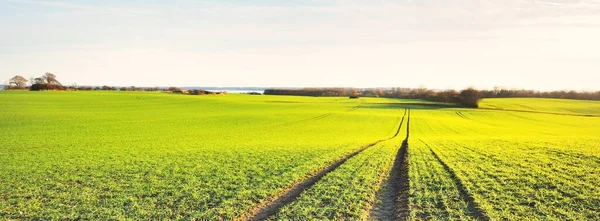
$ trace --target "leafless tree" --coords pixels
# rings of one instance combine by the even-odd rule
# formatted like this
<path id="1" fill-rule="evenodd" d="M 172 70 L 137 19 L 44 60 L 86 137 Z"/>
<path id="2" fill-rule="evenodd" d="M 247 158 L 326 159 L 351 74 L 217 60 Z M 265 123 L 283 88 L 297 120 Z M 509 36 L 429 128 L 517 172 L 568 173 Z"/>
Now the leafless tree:
<path id="1" fill-rule="evenodd" d="M 46 72 L 43 77 L 42 77 L 46 84 L 53 85 L 63 85 L 56 79 L 56 75 L 53 74 L 49 72 Z"/>
<path id="2" fill-rule="evenodd" d="M 14 76 L 16 77 L 11 78 L 9 84 L 14 84 L 16 88 L 21 88 L 25 87 L 25 86 L 28 81 L 28 80 L 23 77 L 19 75 Z"/>
<path id="3" fill-rule="evenodd" d="M 34 78 L 33 80 L 33 84 L 44 84 L 47 82 L 43 79 L 45 78 L 39 77 L 38 78 Z"/>

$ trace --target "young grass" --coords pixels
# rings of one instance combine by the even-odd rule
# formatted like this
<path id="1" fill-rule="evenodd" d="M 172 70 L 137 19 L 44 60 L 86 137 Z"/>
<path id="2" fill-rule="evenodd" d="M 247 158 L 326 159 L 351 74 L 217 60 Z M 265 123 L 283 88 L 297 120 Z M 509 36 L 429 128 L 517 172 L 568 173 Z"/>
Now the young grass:
<path id="1" fill-rule="evenodd" d="M 367 144 L 393 136 L 405 107 L 412 109 L 409 144 L 407 149 L 410 187 L 409 205 L 411 219 L 509 219 L 524 220 L 557 219 L 592 220 L 600 216 L 600 174 L 600 120 L 595 102 L 546 99 L 487 99 L 482 102 L 483 110 L 458 108 L 452 105 L 410 100 L 363 98 L 359 99 L 237 95 L 219 96 L 189 96 L 142 92 L 47 92 L 1 91 L 0 99 L 0 219 L 202 219 L 206 220 L 233 219 Z M 276 219 L 367 219 L 378 192 L 387 179 L 406 131 L 402 130 L 399 136 L 369 148 L 354 156 L 326 175 L 271 218 Z"/>
<path id="2" fill-rule="evenodd" d="M 411 138 L 411 171 L 411 185 L 414 196 L 412 203 L 414 216 L 422 218 L 432 215 L 436 217 L 454 217 L 450 214 L 456 211 L 460 214 L 466 212 L 461 201 L 451 200 L 457 196 L 451 183 L 440 184 L 445 188 L 437 194 L 428 195 L 428 188 L 433 188 L 449 178 L 433 160 L 421 160 L 423 166 L 416 165 L 421 157 L 431 157 L 427 151 L 422 149 L 426 146 L 439 156 L 440 161 L 450 168 L 477 204 L 493 219 L 564 219 L 587 220 L 597 218 L 600 213 L 598 206 L 600 202 L 600 190 L 594 183 L 600 182 L 600 140 L 597 136 L 600 132 L 600 118 L 589 117 L 535 113 L 455 109 L 413 111 Z"/>
<path id="3" fill-rule="evenodd" d="M 2 167 L 0 171 L 0 217 L 8 219 L 200 219 L 231 219 L 291 184 L 299 181 L 343 156 L 369 143 L 389 137 L 397 125 L 397 111 L 382 111 L 366 108 L 358 108 L 366 99 L 354 100 L 335 98 L 230 95 L 226 96 L 185 96 L 157 93 L 123 92 L 4 92 L 0 92 L 0 163 Z"/>
<path id="4" fill-rule="evenodd" d="M 327 175 L 315 185 L 311 188 L 306 190 L 297 200 L 285 207 L 271 219 L 276 220 L 364 220 L 368 217 L 371 206 L 375 203 L 377 191 L 383 182 L 385 177 L 389 172 L 402 138 L 397 138 L 386 141 L 368 149 L 355 157 L 349 160 L 337 169 Z"/>

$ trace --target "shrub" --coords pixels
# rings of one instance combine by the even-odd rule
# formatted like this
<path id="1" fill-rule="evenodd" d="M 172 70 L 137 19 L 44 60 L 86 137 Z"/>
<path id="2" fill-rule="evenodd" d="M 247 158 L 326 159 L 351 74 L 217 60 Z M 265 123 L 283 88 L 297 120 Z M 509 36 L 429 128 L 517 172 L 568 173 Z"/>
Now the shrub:
<path id="1" fill-rule="evenodd" d="M 51 84 L 32 84 L 30 88 L 31 91 L 36 91 L 53 90 L 66 90 L 66 88 L 64 86 Z"/>
<path id="2" fill-rule="evenodd" d="M 471 88 L 467 88 L 469 89 L 462 90 L 459 95 L 460 99 L 460 103 L 464 105 L 465 106 L 470 107 L 477 108 L 480 100 L 481 100 L 482 96 L 482 95 L 478 90 Z"/>

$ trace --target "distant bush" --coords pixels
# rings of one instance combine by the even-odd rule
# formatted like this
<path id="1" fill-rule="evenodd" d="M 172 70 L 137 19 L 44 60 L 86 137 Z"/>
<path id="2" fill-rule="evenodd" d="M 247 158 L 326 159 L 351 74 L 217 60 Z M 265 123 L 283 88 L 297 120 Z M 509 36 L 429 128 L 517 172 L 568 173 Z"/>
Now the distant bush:
<path id="1" fill-rule="evenodd" d="M 163 91 L 175 94 L 196 95 L 227 95 L 227 92 L 225 91 L 221 91 L 217 92 L 213 91 L 208 91 L 200 89 L 195 89 L 191 90 L 172 90 L 174 91 L 165 90 Z M 172 88 L 170 89 L 174 89 L 176 88 Z"/>
<path id="2" fill-rule="evenodd" d="M 2 87 L 0 87 L 0 89 L 3 88 L 3 90 L 25 90 L 29 89 L 29 87 L 23 86 L 24 87 L 19 86 L 5 85 Z"/>
<path id="3" fill-rule="evenodd" d="M 482 96 L 481 92 L 472 88 L 462 90 L 459 95 L 460 101 L 461 104 L 467 107 L 471 107 L 476 108 L 479 106 L 479 102 L 482 98 Z"/>
<path id="4" fill-rule="evenodd" d="M 265 95 L 285 95 L 306 96 L 348 96 L 353 94 L 354 89 L 342 88 L 304 88 L 300 89 L 266 89 L 264 92 Z"/>
<path id="5" fill-rule="evenodd" d="M 109 86 L 105 85 L 101 87 L 100 90 L 109 90 L 112 88 Z"/>
<path id="6" fill-rule="evenodd" d="M 203 90 L 193 89 L 195 90 L 190 90 L 188 93 L 188 94 L 193 95 L 205 95 L 206 93 L 207 92 Z"/>
<path id="7" fill-rule="evenodd" d="M 172 91 L 170 92 L 177 91 L 182 91 L 182 89 L 178 87 L 169 87 L 164 91 Z"/>
<path id="8" fill-rule="evenodd" d="M 62 85 L 44 84 L 34 84 L 30 86 L 30 90 L 33 91 L 37 91 L 54 90 L 66 90 L 66 87 L 62 86 Z"/>

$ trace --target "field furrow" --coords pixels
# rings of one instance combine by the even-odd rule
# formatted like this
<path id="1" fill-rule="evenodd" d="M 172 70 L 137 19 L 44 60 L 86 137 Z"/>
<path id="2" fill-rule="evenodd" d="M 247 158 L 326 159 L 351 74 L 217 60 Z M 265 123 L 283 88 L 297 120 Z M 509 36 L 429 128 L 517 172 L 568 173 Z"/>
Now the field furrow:
<path id="1" fill-rule="evenodd" d="M 378 199 L 371 209 L 369 219 L 380 220 L 389 220 L 404 219 L 408 218 L 410 214 L 409 201 L 409 178 L 408 153 L 408 141 L 410 134 L 410 110 L 409 108 L 406 123 L 406 134 L 396 154 L 393 165 L 385 183 L 380 189 L 378 193 Z"/>
<path id="2" fill-rule="evenodd" d="M 444 162 L 435 152 L 430 146 L 429 148 L 431 153 L 438 162 L 440 164 L 441 164 L 445 171 L 450 177 L 453 181 L 455 186 L 456 186 L 461 199 L 465 202 L 467 206 L 466 210 L 473 215 L 473 217 L 479 220 L 488 220 L 490 219 L 486 213 L 480 207 L 463 183 L 460 178 L 459 179 L 453 169 Z"/>
<path id="3" fill-rule="evenodd" d="M 411 145 L 410 155 L 412 182 L 423 182 L 411 186 L 418 190 L 410 189 L 415 196 L 413 214 L 420 219 L 425 219 L 432 214 L 436 217 L 453 216 L 440 207 L 452 208 L 447 202 L 436 208 L 434 204 L 458 197 L 467 204 L 456 203 L 455 209 L 450 209 L 477 219 L 482 219 L 480 215 L 471 213 L 473 207 L 479 208 L 492 219 L 506 218 L 511 219 L 529 219 L 543 217 L 554 219 L 570 219 L 574 220 L 591 219 L 600 215 L 597 205 L 600 205 L 599 188 L 593 184 L 599 181 L 600 167 L 598 163 L 598 140 L 590 135 L 597 132 L 599 121 L 581 116 L 552 115 L 532 113 L 451 110 L 439 111 L 424 110 L 415 113 L 413 137 L 420 140 L 425 149 L 430 149 L 431 153 L 439 165 L 429 162 L 417 163 L 420 157 L 429 157 L 425 150 L 417 155 L 418 145 Z M 451 178 L 455 184 L 443 183 L 446 189 L 438 194 L 427 195 L 427 188 L 422 187 L 428 179 L 424 176 L 430 177 L 436 176 L 441 180 Z M 441 172 L 434 173 L 441 165 L 448 175 Z M 494 130 L 489 130 L 489 122 L 494 124 Z M 470 205 L 471 197 L 476 204 Z"/>
<path id="4" fill-rule="evenodd" d="M 393 145 L 400 139 L 399 134 L 407 116 L 407 110 L 401 119 L 397 129 L 392 137 L 377 142 L 367 148 L 362 149 L 342 164 L 335 165 L 335 170 L 330 170 L 325 174 L 309 186 L 304 187 L 306 190 L 294 196 L 294 200 L 288 202 L 289 204 L 279 208 L 268 215 L 253 218 L 257 220 L 268 218 L 273 219 L 338 219 L 342 218 L 353 219 L 365 219 L 369 214 L 368 212 L 385 175 L 385 171 L 390 171 L 390 151 L 399 147 Z M 345 194 L 340 195 L 337 190 L 343 190 Z M 317 210 L 320 208 L 327 208 L 323 210 Z M 320 196 L 316 200 L 314 196 Z"/>
<path id="5" fill-rule="evenodd" d="M 429 148 L 423 142 L 416 140 L 411 143 L 409 155 L 410 159 L 409 163 L 410 167 L 410 199 L 411 219 L 422 220 L 436 219 L 437 220 L 458 220 L 474 220 L 476 216 L 462 196 L 456 183 L 448 172 L 438 160 L 437 161 Z"/>
<path id="6" fill-rule="evenodd" d="M 493 189 L 486 185 L 482 185 L 473 190 L 482 194 L 482 198 L 491 200 L 490 194 L 497 195 L 503 192 L 511 192 L 512 201 L 509 205 L 505 204 L 489 203 L 489 206 L 499 209 L 505 210 L 504 207 L 517 208 L 532 207 L 536 210 L 525 210 L 520 213 L 530 212 L 540 215 L 551 215 L 563 219 L 577 218 L 572 214 L 561 212 L 560 208 L 566 205 L 571 209 L 593 212 L 597 211 L 594 205 L 600 202 L 599 198 L 594 195 L 585 196 L 580 193 L 598 193 L 597 186 L 585 184 L 593 181 L 588 176 L 574 177 L 575 173 L 564 173 L 552 170 L 546 165 L 530 164 L 523 161 L 524 159 L 517 156 L 512 157 L 510 161 L 524 162 L 517 165 L 505 163 L 508 159 L 501 161 L 491 160 L 485 157 L 481 158 L 474 153 L 464 152 L 465 148 L 455 148 L 438 145 L 440 151 L 444 153 L 458 168 L 467 182 L 480 183 L 490 177 L 494 178 L 492 185 L 500 185 Z M 475 168 L 480 171 L 488 171 L 481 177 L 475 174 L 469 174 Z M 587 166 L 569 168 L 590 168 Z"/>

